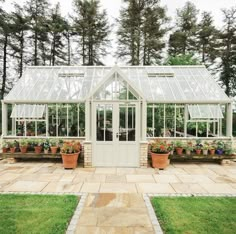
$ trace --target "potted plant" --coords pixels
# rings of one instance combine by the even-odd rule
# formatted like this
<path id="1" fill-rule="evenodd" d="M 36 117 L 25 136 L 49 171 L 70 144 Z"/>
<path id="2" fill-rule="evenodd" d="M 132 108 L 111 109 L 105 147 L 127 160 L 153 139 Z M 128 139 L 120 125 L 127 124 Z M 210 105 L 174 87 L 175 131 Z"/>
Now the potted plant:
<path id="1" fill-rule="evenodd" d="M 17 142 L 15 141 L 11 142 L 9 142 L 10 151 L 12 154 L 15 153 L 16 148 L 17 144 Z"/>
<path id="2" fill-rule="evenodd" d="M 226 145 L 225 143 L 225 154 L 231 156 L 234 154 L 234 151 L 232 147 L 231 143 L 227 143 Z"/>
<path id="3" fill-rule="evenodd" d="M 217 141 L 216 144 L 216 154 L 221 155 L 222 155 L 224 151 L 224 147 L 225 145 L 223 141 Z"/>
<path id="4" fill-rule="evenodd" d="M 2 153 L 7 153 L 9 146 L 9 142 L 8 142 L 4 140 L 2 144 Z"/>
<path id="5" fill-rule="evenodd" d="M 182 155 L 183 151 L 183 145 L 182 141 L 176 141 L 175 146 L 175 148 L 177 155 Z"/>
<path id="6" fill-rule="evenodd" d="M 209 151 L 210 155 L 215 155 L 215 151 L 216 147 L 215 141 L 213 141 L 209 146 Z"/>
<path id="7" fill-rule="evenodd" d="M 168 144 L 168 148 L 171 156 L 172 155 L 174 154 L 174 143 L 172 142 Z"/>
<path id="8" fill-rule="evenodd" d="M 186 153 L 186 155 L 190 156 L 193 150 L 192 142 L 188 142 L 184 148 Z"/>
<path id="9" fill-rule="evenodd" d="M 196 140 L 195 151 L 198 156 L 199 154 L 200 156 L 201 152 L 203 145 L 201 144 L 201 140 L 199 139 Z"/>
<path id="10" fill-rule="evenodd" d="M 63 166 L 66 169 L 73 169 L 77 167 L 77 162 L 80 151 L 80 148 L 78 148 L 78 142 L 72 141 L 64 141 L 64 142 L 61 148 L 61 152 L 60 150 L 62 156 Z"/>
<path id="11" fill-rule="evenodd" d="M 152 166 L 154 168 L 163 169 L 167 167 L 169 162 L 168 159 L 169 154 L 170 150 L 168 145 L 165 141 L 159 140 L 157 140 L 151 144 L 151 148 Z"/>
<path id="12" fill-rule="evenodd" d="M 21 153 L 27 153 L 28 143 L 29 142 L 25 139 L 21 139 L 19 145 L 20 145 L 20 149 Z"/>
<path id="13" fill-rule="evenodd" d="M 36 139 L 33 144 L 34 144 L 34 149 L 36 154 L 40 154 L 42 150 L 42 140 L 40 139 Z"/>
<path id="14" fill-rule="evenodd" d="M 52 154 L 56 154 L 58 149 L 58 141 L 55 139 L 51 139 L 50 142 L 50 146 L 51 152 Z"/>
<path id="15" fill-rule="evenodd" d="M 48 154 L 50 148 L 50 144 L 49 139 L 46 139 L 43 143 L 43 149 L 45 154 Z"/>
<path id="16" fill-rule="evenodd" d="M 208 155 L 209 145 L 209 143 L 207 142 L 205 142 L 202 148 L 203 150 L 203 155 Z"/>

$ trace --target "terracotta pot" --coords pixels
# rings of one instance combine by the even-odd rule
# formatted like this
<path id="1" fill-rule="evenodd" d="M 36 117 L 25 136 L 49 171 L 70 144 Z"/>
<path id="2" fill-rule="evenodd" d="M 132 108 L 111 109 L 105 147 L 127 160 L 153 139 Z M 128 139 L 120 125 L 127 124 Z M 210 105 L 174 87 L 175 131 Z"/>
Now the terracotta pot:
<path id="1" fill-rule="evenodd" d="M 80 153 L 64 154 L 62 152 L 61 156 L 62 154 L 63 167 L 66 169 L 73 169 L 77 167 L 77 162 L 79 154 Z"/>
<path id="2" fill-rule="evenodd" d="M 10 147 L 10 152 L 13 153 L 15 153 L 16 147 L 12 147 L 11 149 Z"/>
<path id="3" fill-rule="evenodd" d="M 2 149 L 2 153 L 7 153 L 8 149 L 9 148 L 3 147 Z"/>
<path id="4" fill-rule="evenodd" d="M 197 155 L 200 155 L 201 153 L 201 149 L 196 149 L 195 151 Z"/>
<path id="5" fill-rule="evenodd" d="M 36 154 L 40 154 L 42 150 L 42 146 L 36 146 L 34 147 L 35 151 Z"/>
<path id="6" fill-rule="evenodd" d="M 209 152 L 210 150 L 210 155 L 215 155 L 215 149 L 210 149 Z"/>
<path id="7" fill-rule="evenodd" d="M 176 148 L 176 151 L 177 155 L 182 155 L 183 151 L 183 148 Z"/>
<path id="8" fill-rule="evenodd" d="M 56 154 L 57 152 L 58 147 L 56 146 L 52 146 L 50 147 L 51 151 L 52 154 Z"/>
<path id="9" fill-rule="evenodd" d="M 164 154 L 160 154 L 151 152 L 152 162 L 152 166 L 153 168 L 164 169 L 169 165 L 169 161 L 168 159 L 169 153 Z"/>
<path id="10" fill-rule="evenodd" d="M 20 149 L 21 153 L 27 153 L 27 150 L 28 146 L 21 146 Z"/>

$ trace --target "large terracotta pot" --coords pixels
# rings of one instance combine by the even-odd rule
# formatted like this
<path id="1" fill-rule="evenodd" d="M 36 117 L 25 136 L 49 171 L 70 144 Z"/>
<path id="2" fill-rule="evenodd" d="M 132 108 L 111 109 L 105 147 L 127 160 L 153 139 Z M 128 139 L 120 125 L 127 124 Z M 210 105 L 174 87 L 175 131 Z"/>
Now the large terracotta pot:
<path id="1" fill-rule="evenodd" d="M 153 168 L 164 169 L 168 166 L 169 162 L 168 158 L 169 154 L 169 153 L 164 154 L 160 154 L 151 152 L 152 162 L 152 166 Z"/>
<path id="2" fill-rule="evenodd" d="M 57 152 L 58 147 L 56 146 L 52 146 L 50 147 L 51 151 L 52 154 L 56 154 Z"/>
<path id="3" fill-rule="evenodd" d="M 7 153 L 8 148 L 4 147 L 2 149 L 2 153 Z"/>
<path id="4" fill-rule="evenodd" d="M 73 169 L 77 167 L 77 162 L 79 154 L 79 152 L 77 153 L 67 154 L 61 153 L 62 156 L 63 166 L 65 169 Z"/>
<path id="5" fill-rule="evenodd" d="M 34 147 L 35 151 L 36 154 L 40 154 L 42 150 L 42 146 L 36 146 Z"/>
<path id="6" fill-rule="evenodd" d="M 21 146 L 20 149 L 21 153 L 27 153 L 27 150 L 28 146 Z"/>
<path id="7" fill-rule="evenodd" d="M 176 151 L 177 155 L 182 155 L 183 151 L 183 148 L 178 148 L 177 146 Z"/>

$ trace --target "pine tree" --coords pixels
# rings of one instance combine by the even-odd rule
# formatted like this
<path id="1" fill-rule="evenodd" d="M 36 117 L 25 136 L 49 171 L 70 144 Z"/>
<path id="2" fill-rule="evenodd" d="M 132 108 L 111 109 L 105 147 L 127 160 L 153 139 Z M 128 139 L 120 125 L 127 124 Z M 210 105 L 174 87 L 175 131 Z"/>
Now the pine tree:
<path id="1" fill-rule="evenodd" d="M 201 54 L 201 59 L 202 63 L 207 64 L 212 64 L 212 63 L 217 56 L 218 54 L 217 49 L 218 45 L 217 41 L 218 37 L 218 32 L 214 25 L 213 24 L 213 18 L 209 12 L 203 12 L 201 21 L 198 25 L 198 30 L 197 34 L 199 51 Z"/>
<path id="2" fill-rule="evenodd" d="M 7 70 L 8 54 L 8 50 L 10 37 L 12 30 L 12 26 L 10 18 L 10 15 L 1 9 L 0 10 L 0 44 L 1 52 L 0 57 L 2 61 L 2 69 L 1 73 L 2 77 L 2 81 L 0 95 L 0 99 L 3 99 L 5 92 L 6 94 L 7 86 Z"/>
<path id="3" fill-rule="evenodd" d="M 119 58 L 128 58 L 128 63 L 132 65 L 137 65 L 142 64 L 147 65 L 159 63 L 161 50 L 164 48 L 165 44 L 163 41 L 163 37 L 167 30 L 165 23 L 169 20 L 166 16 L 166 12 L 164 8 L 160 7 L 160 0 L 125 0 L 126 7 L 120 10 L 120 17 L 118 20 L 119 28 L 117 33 L 118 39 L 118 49 L 117 53 Z"/>
<path id="4" fill-rule="evenodd" d="M 50 65 L 55 66 L 53 65 L 58 65 L 65 64 L 66 57 L 66 53 L 64 49 L 65 45 L 64 39 L 66 38 L 65 35 L 66 32 L 68 27 L 67 21 L 61 16 L 60 9 L 60 4 L 58 3 L 55 7 L 55 8 L 51 10 L 50 17 L 48 22 L 51 45 L 50 60 Z"/>
<path id="5" fill-rule="evenodd" d="M 182 9 L 178 9 L 177 11 L 176 24 L 177 30 L 173 32 L 170 36 L 169 43 L 169 54 L 173 56 L 190 53 L 196 51 L 197 49 L 195 43 L 196 38 L 197 22 L 198 10 L 195 5 L 191 2 L 188 1 Z"/>
<path id="6" fill-rule="evenodd" d="M 108 36 L 110 31 L 107 16 L 105 10 L 100 10 L 99 1 L 97 0 L 74 0 L 74 10 L 76 15 L 74 17 L 74 27 L 76 36 L 78 43 L 79 53 L 82 58 L 82 65 L 98 65 L 102 64 L 101 59 L 102 56 L 106 55 L 106 48 L 109 43 Z"/>
<path id="7" fill-rule="evenodd" d="M 50 58 L 51 57 L 47 54 L 51 53 L 47 46 L 49 42 L 48 37 L 48 28 L 47 19 L 49 4 L 48 5 L 48 0 L 29 0 L 25 3 L 27 7 L 26 10 L 30 19 L 30 25 L 29 23 L 31 33 L 33 34 L 29 37 L 32 41 L 33 47 L 33 53 L 32 64 L 36 66 L 40 64 L 46 65 L 46 60 Z"/>
<path id="8" fill-rule="evenodd" d="M 25 15 L 24 8 L 17 4 L 14 5 L 14 10 L 11 17 L 12 19 L 13 29 L 12 33 L 10 46 L 13 52 L 13 57 L 16 58 L 18 66 L 17 69 L 17 73 L 19 74 L 19 78 L 22 76 L 24 63 L 25 65 L 26 61 L 25 55 L 26 51 L 25 46 L 26 48 L 26 35 L 29 28 L 28 24 L 29 20 Z"/>
<path id="9" fill-rule="evenodd" d="M 236 95 L 236 41 L 236 7 L 229 9 L 225 9 L 223 10 L 224 18 L 224 22 L 225 24 L 220 34 L 221 38 L 221 57 L 222 61 L 221 66 L 221 72 L 220 79 L 222 82 L 224 88 L 225 86 L 225 91 L 227 95 L 232 96 Z"/>

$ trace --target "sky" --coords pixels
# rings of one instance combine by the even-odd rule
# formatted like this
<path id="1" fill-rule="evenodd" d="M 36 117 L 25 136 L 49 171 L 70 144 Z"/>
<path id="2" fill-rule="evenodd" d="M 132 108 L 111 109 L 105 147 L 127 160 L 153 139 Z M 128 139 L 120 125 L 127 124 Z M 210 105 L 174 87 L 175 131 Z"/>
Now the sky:
<path id="1" fill-rule="evenodd" d="M 200 13 L 204 11 L 211 11 L 215 21 L 215 25 L 218 27 L 222 27 L 222 14 L 221 9 L 236 6 L 236 0 L 191 0 L 196 6 L 200 11 Z M 103 8 L 107 11 L 108 16 L 110 24 L 114 23 L 115 18 L 119 18 L 119 11 L 122 5 L 123 0 L 100 0 L 101 6 Z M 172 23 L 173 25 L 176 14 L 176 9 L 183 7 L 187 0 L 161 0 L 161 5 L 167 7 L 168 16 L 172 17 Z M 48 0 L 54 5 L 59 1 L 61 5 L 61 10 L 63 15 L 67 15 L 68 13 L 72 13 L 72 4 L 73 0 Z M 115 43 L 115 35 L 114 30 L 111 36 L 111 40 L 113 40 L 112 44 L 112 48 L 110 52 L 105 60 L 106 65 L 114 65 L 115 61 L 113 54 L 116 48 Z M 11 7 L 11 3 L 16 2 L 20 4 L 25 2 L 25 0 L 5 0 L 5 5 L 10 11 Z"/>

